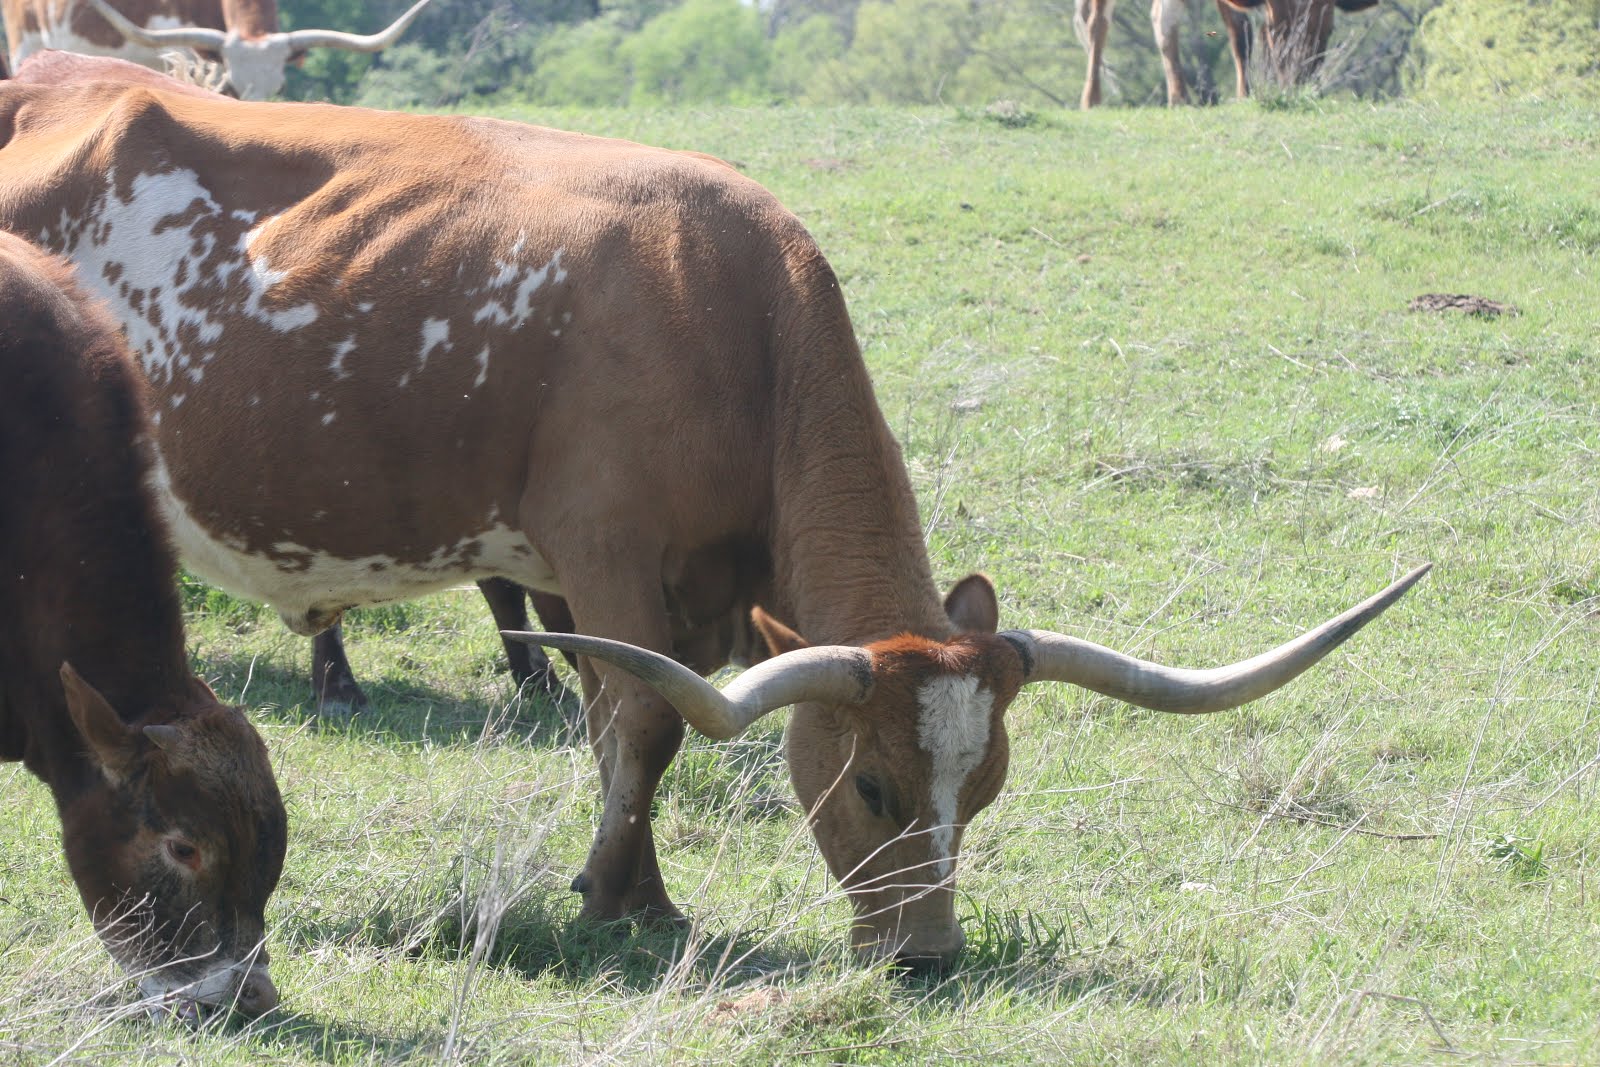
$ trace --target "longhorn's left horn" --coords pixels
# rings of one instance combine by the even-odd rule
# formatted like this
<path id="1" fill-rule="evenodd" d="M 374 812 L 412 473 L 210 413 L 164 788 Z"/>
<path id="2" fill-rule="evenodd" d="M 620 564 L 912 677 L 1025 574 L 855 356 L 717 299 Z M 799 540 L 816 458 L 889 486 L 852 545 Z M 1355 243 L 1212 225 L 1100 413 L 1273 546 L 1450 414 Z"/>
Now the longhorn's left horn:
<path id="1" fill-rule="evenodd" d="M 281 35 L 289 44 L 292 52 L 300 52 L 316 47 L 327 47 L 366 52 L 377 52 L 389 47 L 400 37 L 430 0 L 420 0 L 385 29 L 375 34 L 363 35 L 331 30 L 302 30 L 290 31 Z"/>
<path id="2" fill-rule="evenodd" d="M 735 737 L 768 712 L 809 700 L 837 704 L 857 704 L 869 697 L 873 685 L 871 655 L 863 649 L 850 646 L 817 646 L 790 651 L 747 670 L 721 691 L 691 669 L 663 655 L 622 642 L 573 634 L 501 631 L 503 638 L 571 652 L 612 663 L 652 686 L 673 705 L 688 723 L 707 736 L 719 739 Z"/>
<path id="3" fill-rule="evenodd" d="M 1028 683 L 1050 681 L 1068 682 L 1151 710 L 1199 715 L 1233 708 L 1271 692 L 1302 673 L 1393 604 L 1432 567 L 1425 563 L 1366 601 L 1276 649 L 1237 664 L 1205 670 L 1171 668 L 1140 660 L 1092 643 L 1048 631 L 1036 630 L 1006 631 L 1000 634 L 1022 653 Z"/>
<path id="4" fill-rule="evenodd" d="M 97 12 L 128 40 L 154 48 L 186 48 L 219 52 L 227 36 L 223 31 L 200 27 L 181 27 L 161 29 L 149 29 L 136 25 L 104 0 L 88 0 Z"/>

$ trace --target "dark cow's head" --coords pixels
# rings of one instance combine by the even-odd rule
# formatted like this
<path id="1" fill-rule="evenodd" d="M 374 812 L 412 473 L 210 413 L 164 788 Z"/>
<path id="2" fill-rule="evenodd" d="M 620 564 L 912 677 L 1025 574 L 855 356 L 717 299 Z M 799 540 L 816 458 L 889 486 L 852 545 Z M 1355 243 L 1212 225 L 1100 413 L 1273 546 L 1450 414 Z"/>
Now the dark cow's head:
<path id="1" fill-rule="evenodd" d="M 182 707 L 154 709 L 150 717 L 164 724 L 140 727 L 127 724 L 105 698 L 67 663 L 60 672 L 70 716 L 82 738 L 93 778 L 62 809 L 64 848 L 73 877 L 99 933 L 118 963 L 138 977 L 141 990 L 188 1015 L 199 1005 L 233 1006 L 254 1016 L 278 1003 L 264 946 L 264 906 L 280 876 L 286 848 L 286 816 L 263 742 L 239 710 L 222 704 L 203 682 L 192 678 Z"/>
<path id="2" fill-rule="evenodd" d="M 855 912 L 851 943 L 864 955 L 889 957 L 918 970 L 952 961 L 964 943 L 954 908 L 954 876 L 963 830 L 998 794 L 1006 775 L 1010 749 L 1004 714 L 1024 684 L 1051 681 L 1068 682 L 1154 710 L 1193 714 L 1226 710 L 1262 696 L 1296 677 L 1392 604 L 1429 568 L 1423 566 L 1365 602 L 1277 649 L 1238 664 L 1201 671 L 1167 668 L 1060 634 L 1036 630 L 997 631 L 998 605 L 991 583 L 978 574 L 958 582 L 944 602 L 955 635 L 941 640 L 907 634 L 863 646 L 808 646 L 802 637 L 756 608 L 753 619 L 775 656 L 750 669 L 721 691 L 670 658 L 623 643 L 569 634 L 507 634 L 512 638 L 571 651 L 617 664 L 657 689 L 702 733 L 719 738 L 734 737 L 770 710 L 795 705 L 786 743 L 791 778 L 828 866 L 850 896 Z"/>

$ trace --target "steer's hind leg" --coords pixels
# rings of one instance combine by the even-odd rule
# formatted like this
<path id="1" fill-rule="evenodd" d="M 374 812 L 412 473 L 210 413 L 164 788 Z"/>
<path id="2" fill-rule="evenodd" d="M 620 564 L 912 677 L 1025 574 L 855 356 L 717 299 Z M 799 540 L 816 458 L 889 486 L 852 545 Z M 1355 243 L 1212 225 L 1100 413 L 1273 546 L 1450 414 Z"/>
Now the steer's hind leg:
<path id="1" fill-rule="evenodd" d="M 337 623 L 313 638 L 313 682 L 316 705 L 319 712 L 335 712 L 357 710 L 367 707 L 367 699 L 354 678 L 342 641 L 342 625 Z"/>

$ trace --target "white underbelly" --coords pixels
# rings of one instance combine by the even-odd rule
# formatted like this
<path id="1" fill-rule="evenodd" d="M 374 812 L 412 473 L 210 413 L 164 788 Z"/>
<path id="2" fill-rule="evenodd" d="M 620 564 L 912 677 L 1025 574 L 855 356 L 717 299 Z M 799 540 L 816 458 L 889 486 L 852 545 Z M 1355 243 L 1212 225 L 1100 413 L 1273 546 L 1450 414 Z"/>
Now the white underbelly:
<path id="1" fill-rule="evenodd" d="M 403 561 L 381 554 L 351 558 L 337 556 L 289 541 L 275 542 L 267 552 L 251 551 L 241 540 L 215 534 L 199 523 L 173 489 L 169 472 L 157 454 L 150 479 L 183 565 L 206 581 L 233 594 L 270 605 L 293 632 L 311 635 L 326 629 L 348 608 L 420 596 L 482 577 L 506 577 L 528 587 L 559 594 L 560 588 L 550 567 L 522 533 L 502 523 L 492 523 L 452 544 L 437 547 L 427 559 Z"/>

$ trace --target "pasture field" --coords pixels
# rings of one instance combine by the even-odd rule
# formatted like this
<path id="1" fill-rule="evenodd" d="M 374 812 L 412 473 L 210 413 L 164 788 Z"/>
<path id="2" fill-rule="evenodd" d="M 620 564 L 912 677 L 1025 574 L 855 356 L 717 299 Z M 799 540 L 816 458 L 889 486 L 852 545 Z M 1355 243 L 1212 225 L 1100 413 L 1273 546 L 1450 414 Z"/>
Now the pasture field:
<path id="1" fill-rule="evenodd" d="M 350 721 L 319 721 L 307 707 L 309 647 L 263 610 L 189 583 L 192 656 L 224 697 L 248 704 L 272 747 L 292 819 L 288 869 L 267 914 L 282 1008 L 254 1024 L 216 1023 L 198 1034 L 137 1019 L 71 888 L 48 794 L 14 765 L 0 779 L 0 1063 L 724 1062 L 1201 1064 L 1600 1063 L 1600 396 L 1600 125 L 1595 114 L 1545 108 L 1476 112 L 1290 101 L 1196 110 L 1021 115 L 947 110 L 743 110 L 512 114 L 516 118 L 721 154 L 770 188 L 811 227 L 842 278 L 884 409 L 906 448 L 941 583 L 982 568 L 1001 588 L 1004 625 L 1054 628 L 1171 663 L 1202 665 L 1252 655 L 1359 600 L 1424 559 L 1436 569 L 1390 613 L 1289 689 L 1242 710 L 1197 720 L 1145 712 L 1062 686 L 1028 689 L 1010 711 L 1010 785 L 970 829 L 959 873 L 970 951 L 945 978 L 907 981 L 853 963 L 845 950 L 847 912 L 795 810 L 780 757 L 781 714 L 734 743 L 692 739 L 663 784 L 656 829 L 670 888 L 696 921 L 687 938 L 574 929 L 571 880 L 599 809 L 592 758 L 563 725 L 571 710 L 513 692 L 487 612 L 474 589 L 354 613 L 347 641 L 375 706 Z M 1499 319 L 1407 311 L 1421 292 L 1477 293 L 1521 308 Z"/>

